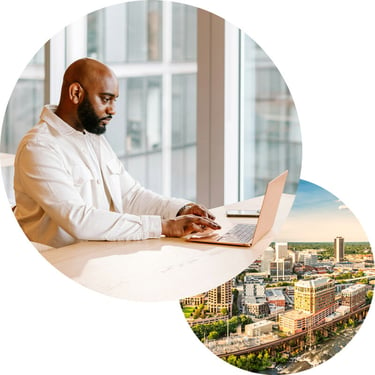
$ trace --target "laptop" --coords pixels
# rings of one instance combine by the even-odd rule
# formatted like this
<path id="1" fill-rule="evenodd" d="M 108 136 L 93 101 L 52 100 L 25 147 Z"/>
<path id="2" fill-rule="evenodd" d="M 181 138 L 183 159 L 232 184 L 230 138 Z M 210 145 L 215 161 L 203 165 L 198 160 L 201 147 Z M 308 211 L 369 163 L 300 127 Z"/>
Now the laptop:
<path id="1" fill-rule="evenodd" d="M 263 236 L 269 232 L 273 226 L 287 178 L 288 172 L 287 170 L 277 177 L 270 181 L 267 185 L 266 191 L 264 196 L 257 224 L 241 223 L 234 224 L 230 229 L 216 231 L 212 231 L 207 233 L 197 233 L 192 235 L 187 238 L 188 241 L 221 245 L 232 245 L 250 247 L 260 240 Z"/>

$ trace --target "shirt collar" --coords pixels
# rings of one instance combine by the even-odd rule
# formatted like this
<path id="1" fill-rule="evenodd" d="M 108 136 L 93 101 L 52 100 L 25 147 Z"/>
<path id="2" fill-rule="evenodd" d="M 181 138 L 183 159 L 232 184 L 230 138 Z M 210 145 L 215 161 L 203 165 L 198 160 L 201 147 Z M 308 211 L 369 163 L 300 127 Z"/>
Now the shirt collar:
<path id="1" fill-rule="evenodd" d="M 41 111 L 40 119 L 45 122 L 50 126 L 52 127 L 61 134 L 66 135 L 71 135 L 73 134 L 77 135 L 77 133 L 84 135 L 85 134 L 81 132 L 74 129 L 73 127 L 68 124 L 55 114 L 57 107 L 56 105 L 45 105 L 43 108 L 42 113 Z"/>

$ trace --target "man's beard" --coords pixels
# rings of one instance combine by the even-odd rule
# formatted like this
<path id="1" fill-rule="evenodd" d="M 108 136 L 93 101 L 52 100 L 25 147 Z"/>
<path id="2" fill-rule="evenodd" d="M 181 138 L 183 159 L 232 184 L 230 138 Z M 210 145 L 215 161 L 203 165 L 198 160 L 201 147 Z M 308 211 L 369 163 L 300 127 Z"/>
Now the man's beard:
<path id="1" fill-rule="evenodd" d="M 94 110 L 92 105 L 86 96 L 78 107 L 77 113 L 80 122 L 84 129 L 91 133 L 99 135 L 105 133 L 106 129 L 106 125 L 100 125 L 101 121 L 112 118 L 111 114 L 103 118 L 99 118 L 96 114 Z"/>

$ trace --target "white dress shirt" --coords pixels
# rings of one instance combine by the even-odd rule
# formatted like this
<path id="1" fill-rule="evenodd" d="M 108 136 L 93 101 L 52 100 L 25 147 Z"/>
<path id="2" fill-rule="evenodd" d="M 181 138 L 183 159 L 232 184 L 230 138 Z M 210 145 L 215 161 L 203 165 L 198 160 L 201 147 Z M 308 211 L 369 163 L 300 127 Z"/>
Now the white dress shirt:
<path id="1" fill-rule="evenodd" d="M 14 184 L 16 203 L 15 216 L 29 240 L 55 247 L 59 247 L 83 240 L 136 240 L 161 237 L 161 219 L 175 217 L 178 211 L 188 201 L 180 199 L 163 197 L 144 188 L 128 174 L 103 135 L 79 132 L 67 124 L 54 113 L 56 106 L 44 106 L 39 123 L 26 134 L 20 143 L 16 154 Z"/>

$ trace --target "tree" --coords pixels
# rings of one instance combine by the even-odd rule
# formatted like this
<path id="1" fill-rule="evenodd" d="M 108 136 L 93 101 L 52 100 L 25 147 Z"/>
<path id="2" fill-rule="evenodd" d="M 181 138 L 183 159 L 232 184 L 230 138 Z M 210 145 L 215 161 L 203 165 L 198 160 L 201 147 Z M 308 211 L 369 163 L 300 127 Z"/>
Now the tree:
<path id="1" fill-rule="evenodd" d="M 227 357 L 227 362 L 232 365 L 235 366 L 236 366 L 236 361 L 237 357 L 235 355 L 231 355 Z"/>
<path id="2" fill-rule="evenodd" d="M 228 313 L 228 309 L 226 308 L 222 308 L 220 311 L 221 314 L 223 315 L 227 315 Z"/>
<path id="3" fill-rule="evenodd" d="M 219 338 L 219 333 L 216 331 L 211 331 L 208 336 L 207 339 L 210 340 L 215 340 Z"/>
<path id="4" fill-rule="evenodd" d="M 236 363 L 236 367 L 246 370 L 248 370 L 248 361 L 246 355 L 240 355 L 240 357 L 237 357 Z"/>
<path id="5" fill-rule="evenodd" d="M 370 304 L 372 300 L 373 296 L 373 290 L 369 290 L 368 292 L 367 290 L 366 296 L 366 300 L 367 304 Z"/>

